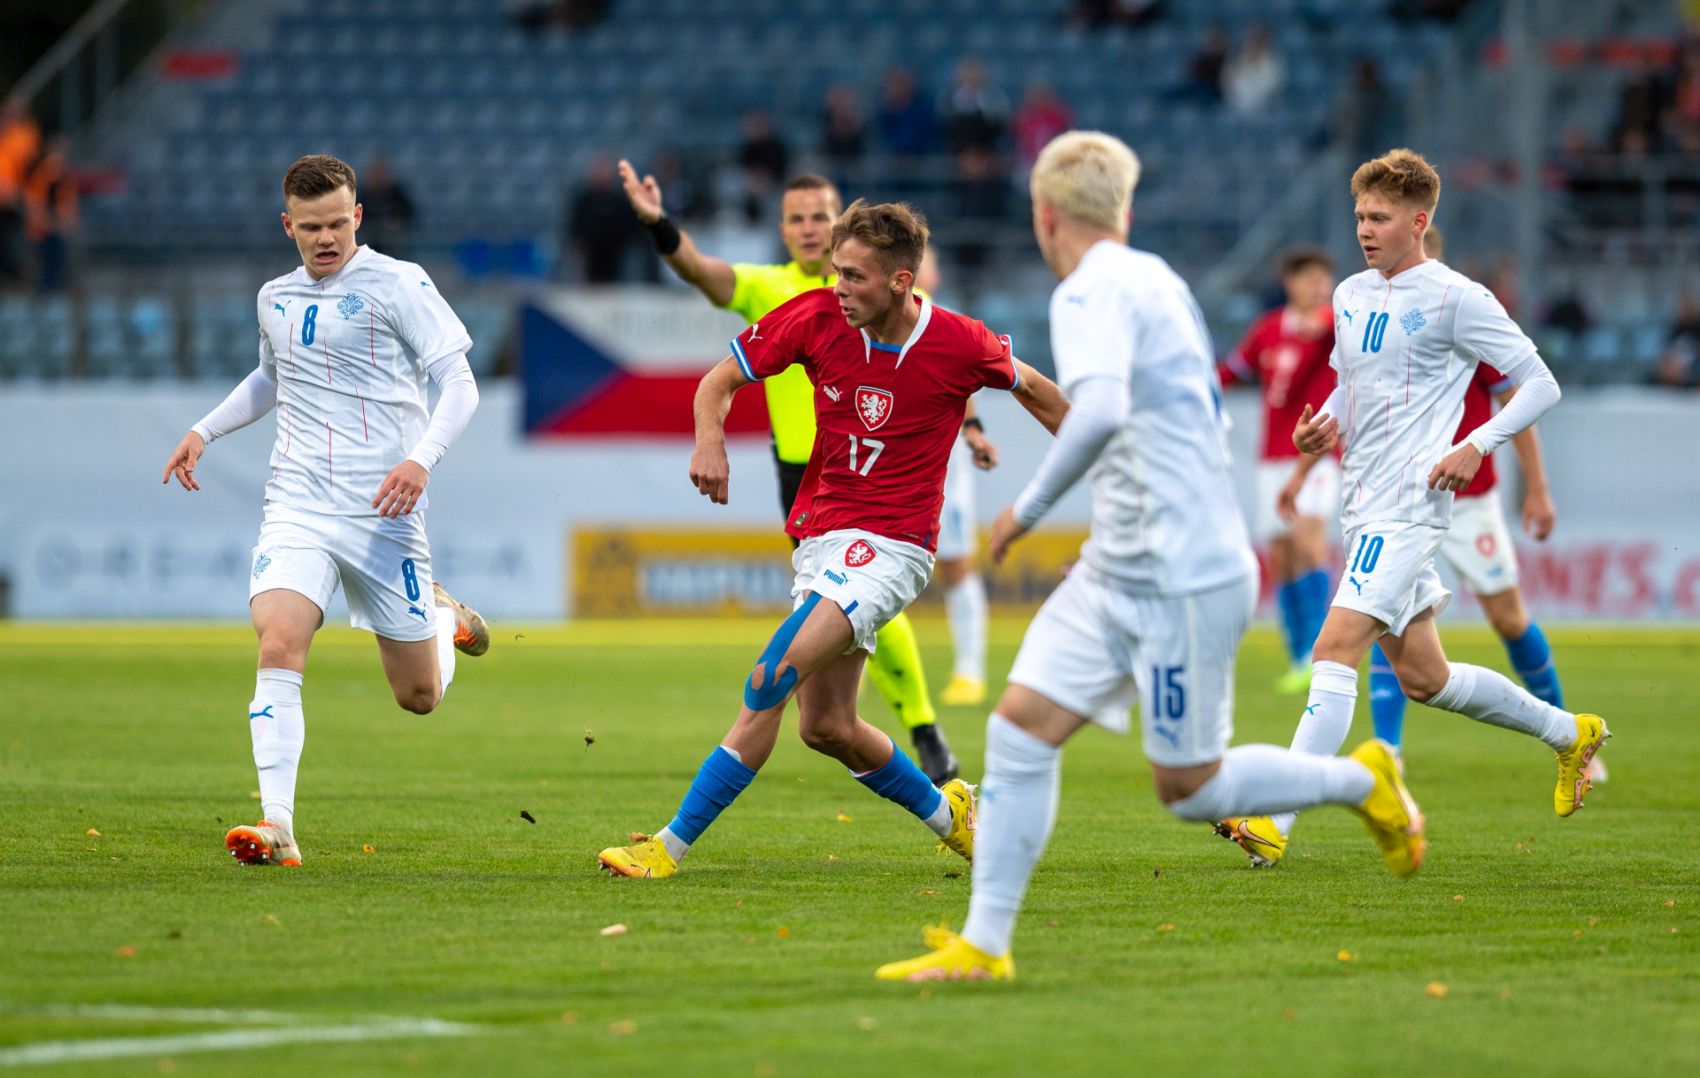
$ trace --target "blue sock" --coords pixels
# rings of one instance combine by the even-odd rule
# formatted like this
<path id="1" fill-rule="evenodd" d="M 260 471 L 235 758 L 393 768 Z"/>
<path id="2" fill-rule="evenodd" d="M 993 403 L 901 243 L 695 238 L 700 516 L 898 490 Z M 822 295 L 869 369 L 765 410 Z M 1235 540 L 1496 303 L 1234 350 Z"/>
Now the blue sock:
<path id="1" fill-rule="evenodd" d="M 1310 656 L 1331 604 L 1331 584 L 1327 569 L 1317 568 L 1294 582 L 1300 589 L 1302 611 L 1304 615 L 1303 630 L 1298 639 L 1301 658 Z"/>
<path id="2" fill-rule="evenodd" d="M 943 799 L 943 795 L 909 757 L 897 748 L 894 741 L 892 756 L 886 764 L 874 771 L 856 776 L 857 780 L 875 793 L 902 806 L 925 822 L 935 815 Z"/>
<path id="3" fill-rule="evenodd" d="M 1307 617 L 1303 604 L 1304 596 L 1298 580 L 1278 584 L 1276 596 L 1283 639 L 1292 664 L 1300 662 L 1304 654 L 1300 646 L 1300 639 L 1304 630 Z"/>
<path id="4" fill-rule="evenodd" d="M 1388 660 L 1378 644 L 1372 648 L 1370 667 L 1370 701 L 1375 736 L 1396 748 L 1400 748 L 1406 704 L 1406 699 Z"/>
<path id="5" fill-rule="evenodd" d="M 1543 701 L 1561 709 L 1564 708 L 1562 689 L 1548 643 L 1539 626 L 1531 622 L 1523 636 L 1515 641 L 1506 640 L 1505 645 L 1514 669 L 1532 694 Z"/>
<path id="6" fill-rule="evenodd" d="M 666 829 L 688 846 L 695 841 L 753 780 L 758 773 L 743 764 L 723 746 L 717 746 L 708 756 L 694 778 L 674 818 Z"/>

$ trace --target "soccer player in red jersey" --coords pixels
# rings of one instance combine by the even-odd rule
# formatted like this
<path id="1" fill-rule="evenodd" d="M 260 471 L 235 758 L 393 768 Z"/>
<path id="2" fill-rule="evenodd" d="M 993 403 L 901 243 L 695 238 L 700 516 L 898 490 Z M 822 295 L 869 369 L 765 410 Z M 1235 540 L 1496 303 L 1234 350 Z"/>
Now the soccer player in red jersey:
<path id="1" fill-rule="evenodd" d="M 1288 301 L 1255 321 L 1240 344 L 1219 366 L 1224 384 L 1252 381 L 1261 385 L 1264 404 L 1264 430 L 1257 469 L 1254 538 L 1266 543 L 1290 668 L 1276 682 L 1277 693 L 1304 693 L 1310 685 L 1311 651 L 1332 597 L 1327 566 L 1327 523 L 1339 514 L 1340 466 L 1331 455 L 1312 468 L 1298 497 L 1296 518 L 1289 522 L 1276 512 L 1276 501 L 1299 456 L 1290 435 L 1306 405 L 1319 410 L 1337 381 L 1328 361 L 1335 342 L 1330 298 L 1334 285 L 1332 261 L 1320 248 L 1296 248 L 1282 257 L 1279 276 Z"/>
<path id="2" fill-rule="evenodd" d="M 800 543 L 793 556 L 795 606 L 758 659 L 745 685 L 742 708 L 729 733 L 703 763 L 672 822 L 651 838 L 602 851 L 598 862 L 612 874 L 641 878 L 671 876 L 694 841 L 754 778 L 775 747 L 785 704 L 797 697 L 800 735 L 808 746 L 843 763 L 867 788 L 913 812 L 950 848 L 971 859 L 974 827 L 971 789 L 958 778 L 936 788 L 891 739 L 856 715 L 857 688 L 877 630 L 916 598 L 931 576 L 947 463 L 970 396 L 981 388 L 1007 389 L 1053 434 L 1068 407 L 1056 385 L 1012 355 L 1009 338 L 913 294 L 913 280 L 929 235 L 924 220 L 906 205 L 856 202 L 837 220 L 832 234 L 835 286 L 804 292 L 752 324 L 732 342 L 732 353 L 703 378 L 695 400 L 697 439 L 690 470 L 697 490 L 719 505 L 729 500 L 729 474 L 722 427 L 736 390 L 801 363 L 814 387 L 817 430 L 813 450 L 786 528 Z"/>

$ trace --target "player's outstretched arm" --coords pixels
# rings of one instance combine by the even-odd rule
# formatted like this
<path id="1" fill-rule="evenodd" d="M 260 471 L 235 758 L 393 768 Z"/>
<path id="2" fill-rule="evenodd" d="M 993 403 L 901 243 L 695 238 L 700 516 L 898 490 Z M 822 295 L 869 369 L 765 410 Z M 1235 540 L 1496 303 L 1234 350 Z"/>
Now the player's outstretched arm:
<path id="1" fill-rule="evenodd" d="M 743 374 L 735 358 L 729 354 L 705 375 L 699 384 L 693 403 L 695 426 L 695 445 L 690 465 L 690 479 L 698 491 L 716 504 L 726 504 L 729 499 L 729 465 L 726 454 L 724 425 L 735 392 L 751 382 Z"/>
<path id="2" fill-rule="evenodd" d="M 698 249 L 688 233 L 680 229 L 666 217 L 658 184 L 653 175 L 646 175 L 640 180 L 629 161 L 623 159 L 618 162 L 619 174 L 626 194 L 637 216 L 649 231 L 663 260 L 685 281 L 698 289 L 716 306 L 723 307 L 731 301 L 736 287 L 736 274 L 729 262 L 705 254 Z"/>
<path id="3" fill-rule="evenodd" d="M 185 490 L 195 491 L 201 489 L 193 475 L 194 469 L 207 445 L 218 438 L 250 424 L 270 411 L 277 403 L 277 385 L 263 360 L 222 402 L 192 427 L 169 457 L 161 482 L 167 484 L 174 473 Z"/>
<path id="4" fill-rule="evenodd" d="M 1017 384 L 1010 392 L 1053 436 L 1057 433 L 1070 407 L 1068 400 L 1057 385 L 1038 371 L 1018 359 L 1014 359 L 1013 364 L 1018 376 Z"/>
<path id="5" fill-rule="evenodd" d="M 1511 437 L 1511 441 L 1518 459 L 1526 490 L 1522 513 L 1524 532 L 1538 541 L 1544 541 L 1550 536 L 1556 521 L 1556 511 L 1545 471 L 1536 427 L 1531 426 Z M 1516 390 L 1514 388 L 1496 396 L 1502 407 L 1508 404 Z"/>

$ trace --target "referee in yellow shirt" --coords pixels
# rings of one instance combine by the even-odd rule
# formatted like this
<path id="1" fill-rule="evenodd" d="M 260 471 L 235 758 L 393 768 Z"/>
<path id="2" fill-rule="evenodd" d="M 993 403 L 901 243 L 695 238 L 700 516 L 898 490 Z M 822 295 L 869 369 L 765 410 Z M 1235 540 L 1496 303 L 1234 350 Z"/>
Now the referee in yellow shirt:
<path id="1" fill-rule="evenodd" d="M 752 322 L 802 292 L 836 283 L 830 265 L 832 225 L 843 210 L 840 194 L 831 182 L 817 175 L 801 175 L 788 182 L 782 198 L 780 234 L 792 260 L 785 264 L 730 263 L 700 252 L 690 237 L 665 216 L 660 189 L 653 176 L 639 177 L 628 161 L 619 161 L 619 173 L 633 209 L 649 231 L 661 256 L 682 279 L 697 288 L 713 303 Z M 877 646 L 867 670 L 878 691 L 911 734 L 921 768 L 936 785 L 957 776 L 958 762 L 937 725 L 912 625 L 906 614 L 900 614 L 877 633 Z M 802 365 L 763 380 L 779 480 L 782 520 L 788 515 L 809 460 L 815 439 L 813 388 Z"/>

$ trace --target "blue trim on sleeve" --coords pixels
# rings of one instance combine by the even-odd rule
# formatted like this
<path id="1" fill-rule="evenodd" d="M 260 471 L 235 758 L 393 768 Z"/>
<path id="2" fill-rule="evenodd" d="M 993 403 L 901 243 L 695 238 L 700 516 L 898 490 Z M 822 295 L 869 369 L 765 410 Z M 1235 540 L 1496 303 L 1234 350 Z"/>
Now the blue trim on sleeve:
<path id="1" fill-rule="evenodd" d="M 735 337 L 731 342 L 732 351 L 744 376 L 749 380 L 753 382 L 762 380 L 755 373 L 740 342 Z"/>
<path id="2" fill-rule="evenodd" d="M 1503 377 L 1489 387 L 1490 394 L 1497 395 L 1515 388 L 1517 383 L 1512 379 L 1508 377 Z"/>

